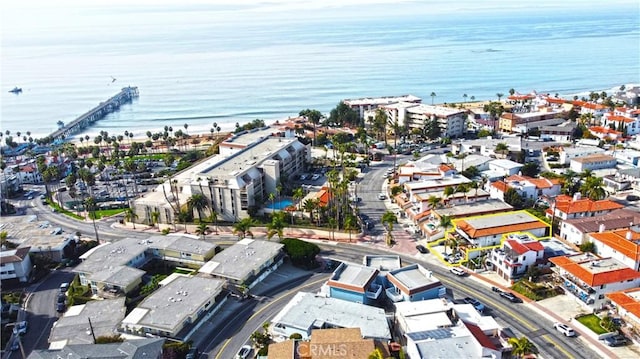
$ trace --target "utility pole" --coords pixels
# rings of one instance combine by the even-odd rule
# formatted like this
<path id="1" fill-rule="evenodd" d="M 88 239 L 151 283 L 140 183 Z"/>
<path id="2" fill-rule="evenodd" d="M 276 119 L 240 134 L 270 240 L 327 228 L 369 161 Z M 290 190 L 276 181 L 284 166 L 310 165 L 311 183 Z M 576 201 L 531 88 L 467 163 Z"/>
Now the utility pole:
<path id="1" fill-rule="evenodd" d="M 87 317 L 89 323 L 90 329 L 91 334 L 93 339 L 93 344 L 96 344 L 96 339 L 92 324 L 89 316 L 88 319 Z"/>

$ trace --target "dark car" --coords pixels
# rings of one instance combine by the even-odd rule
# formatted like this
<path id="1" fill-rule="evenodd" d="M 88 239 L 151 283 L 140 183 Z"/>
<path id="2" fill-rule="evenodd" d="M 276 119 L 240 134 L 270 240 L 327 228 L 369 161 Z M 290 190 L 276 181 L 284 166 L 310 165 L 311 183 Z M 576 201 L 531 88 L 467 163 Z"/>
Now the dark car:
<path id="1" fill-rule="evenodd" d="M 640 196 L 634 195 L 628 195 L 627 197 L 626 195 L 626 200 L 629 201 L 636 201 L 640 200 Z"/>
<path id="2" fill-rule="evenodd" d="M 429 253 L 428 249 L 425 246 L 421 245 L 417 245 L 416 248 L 419 252 L 424 254 Z"/>
<path id="3" fill-rule="evenodd" d="M 192 347 L 187 354 L 186 353 L 185 359 L 195 359 L 199 357 L 199 352 L 197 347 Z"/>
<path id="4" fill-rule="evenodd" d="M 608 337 L 604 339 L 604 341 L 608 346 L 613 347 L 625 345 L 628 343 L 628 339 L 625 336 L 621 335 L 613 335 L 615 336 Z"/>
<path id="5" fill-rule="evenodd" d="M 500 292 L 500 296 L 508 300 L 513 303 L 518 303 L 522 302 L 522 300 L 510 292 Z"/>
<path id="6" fill-rule="evenodd" d="M 59 313 L 64 313 L 66 310 L 66 304 L 64 303 L 57 303 L 56 307 L 56 311 Z"/>
<path id="7" fill-rule="evenodd" d="M 66 297 L 64 293 L 59 293 L 58 297 L 57 298 L 57 304 L 65 304 L 66 302 Z"/>

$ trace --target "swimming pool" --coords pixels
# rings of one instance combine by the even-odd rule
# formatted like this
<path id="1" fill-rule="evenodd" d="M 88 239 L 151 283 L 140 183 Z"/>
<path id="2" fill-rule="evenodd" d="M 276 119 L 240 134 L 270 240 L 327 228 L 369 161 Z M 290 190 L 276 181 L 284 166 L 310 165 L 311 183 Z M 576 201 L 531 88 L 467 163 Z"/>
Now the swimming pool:
<path id="1" fill-rule="evenodd" d="M 288 199 L 283 199 L 282 200 L 271 202 L 269 200 L 265 208 L 277 210 L 282 210 L 289 206 L 293 205 L 293 201 Z"/>

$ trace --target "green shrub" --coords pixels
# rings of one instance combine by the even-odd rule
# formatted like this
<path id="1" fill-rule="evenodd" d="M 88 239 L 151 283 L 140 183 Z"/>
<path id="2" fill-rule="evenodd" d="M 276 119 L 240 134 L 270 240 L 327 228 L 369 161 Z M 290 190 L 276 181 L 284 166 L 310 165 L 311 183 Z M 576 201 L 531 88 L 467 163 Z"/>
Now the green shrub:
<path id="1" fill-rule="evenodd" d="M 316 255 L 320 253 L 320 248 L 316 244 L 307 242 L 294 238 L 286 238 L 280 242 L 284 245 L 284 250 L 291 260 L 294 265 L 310 269 L 318 266 L 316 259 Z"/>

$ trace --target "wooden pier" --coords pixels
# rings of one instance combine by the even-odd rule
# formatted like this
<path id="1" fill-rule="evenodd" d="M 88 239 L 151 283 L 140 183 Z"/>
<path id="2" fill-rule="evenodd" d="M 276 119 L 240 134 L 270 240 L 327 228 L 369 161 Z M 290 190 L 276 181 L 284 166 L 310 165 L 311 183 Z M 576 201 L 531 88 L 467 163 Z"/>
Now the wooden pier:
<path id="1" fill-rule="evenodd" d="M 101 103 L 96 107 L 85 113 L 74 120 L 55 131 L 49 135 L 54 141 L 62 141 L 66 138 L 88 127 L 96 121 L 101 119 L 108 114 L 117 110 L 122 104 L 131 102 L 133 98 L 138 97 L 139 93 L 137 87 L 125 87 L 117 94 L 110 98 L 106 101 Z"/>

